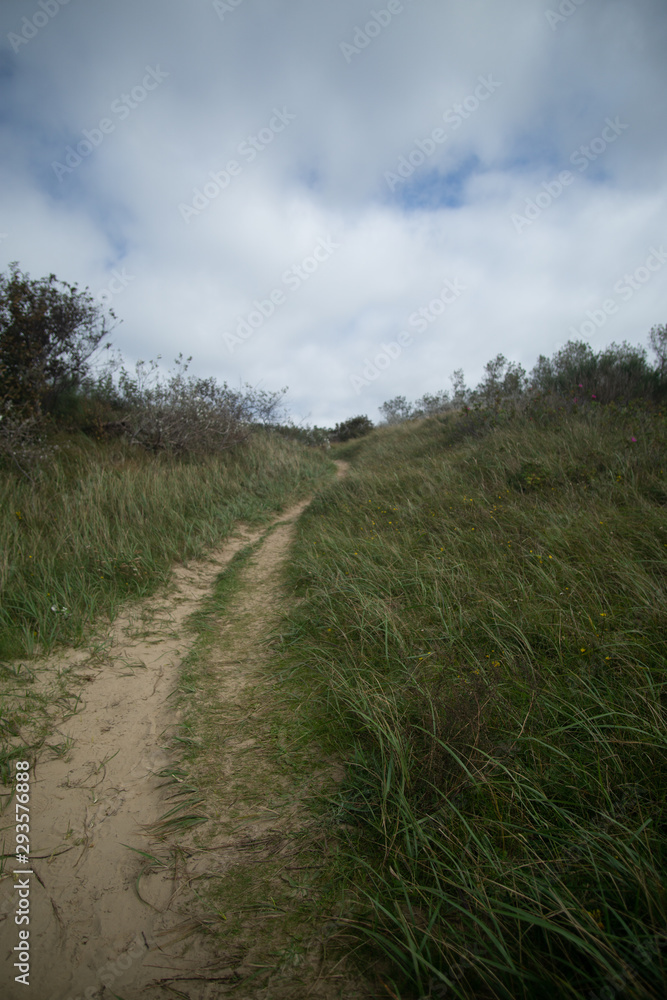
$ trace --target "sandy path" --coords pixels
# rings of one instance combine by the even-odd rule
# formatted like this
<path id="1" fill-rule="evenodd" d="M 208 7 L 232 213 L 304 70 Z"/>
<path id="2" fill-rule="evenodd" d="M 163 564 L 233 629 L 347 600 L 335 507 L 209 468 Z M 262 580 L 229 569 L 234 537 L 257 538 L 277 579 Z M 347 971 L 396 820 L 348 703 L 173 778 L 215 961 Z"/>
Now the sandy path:
<path id="1" fill-rule="evenodd" d="M 219 573 L 241 547 L 262 535 L 245 531 L 229 541 L 207 561 L 177 567 L 173 572 L 176 589 L 168 596 L 144 602 L 117 619 L 109 633 L 110 651 L 107 662 L 88 666 L 80 651 L 59 655 L 53 666 L 79 661 L 84 686 L 81 691 L 83 708 L 59 728 L 55 741 L 72 741 L 67 758 L 37 761 L 31 792 L 31 830 L 32 880 L 30 938 L 32 953 L 30 995 L 38 1000 L 65 1000 L 70 997 L 97 996 L 100 983 L 97 971 L 109 961 L 125 955 L 136 940 L 152 939 L 156 913 L 140 901 L 134 889 L 140 858 L 123 844 L 151 852 L 151 841 L 141 828 L 156 821 L 166 809 L 155 773 L 170 764 L 170 755 L 161 748 L 174 721 L 167 702 L 175 684 L 179 665 L 192 640 L 179 631 L 185 618 L 194 610 Z M 172 890 L 169 876 L 164 874 L 161 885 L 152 884 L 154 906 L 166 905 Z M 16 926 L 6 919 L 0 940 L 4 959 L 16 942 Z M 12 981 L 3 998 L 26 997 L 26 989 Z"/>
<path id="2" fill-rule="evenodd" d="M 196 926 L 173 901 L 184 888 L 171 866 L 142 879 L 141 893 L 152 905 L 140 901 L 134 885 L 145 860 L 123 844 L 154 854 L 156 842 L 144 828 L 156 822 L 169 805 L 156 773 L 174 762 L 165 745 L 177 721 L 169 699 L 175 687 L 180 663 L 194 639 L 182 626 L 236 552 L 265 532 L 242 529 L 207 560 L 174 569 L 174 588 L 167 594 L 134 607 L 111 627 L 107 662 L 87 661 L 80 650 L 59 658 L 60 664 L 76 662 L 82 681 L 82 709 L 59 728 L 59 739 L 70 741 L 68 757 L 37 761 L 31 792 L 31 962 L 30 989 L 14 983 L 10 954 L 18 939 L 12 915 L 0 923 L 0 952 L 4 964 L 2 997 L 8 1000 L 29 996 L 37 1000 L 162 996 L 148 985 L 185 968 L 204 968 L 210 960 L 198 945 L 189 951 L 185 966 L 173 946 Z M 287 555 L 294 521 L 307 504 L 304 500 L 276 519 L 277 528 L 267 536 L 243 589 L 244 643 L 252 642 L 275 595 L 278 568 Z M 232 672 L 219 680 L 226 685 L 225 700 L 232 699 L 244 682 L 242 649 Z M 180 994 L 194 999 L 221 995 L 212 984 Z M 13 895 L 11 880 L 2 882 L 3 896 Z M 247 833 L 258 836 L 267 824 L 259 824 Z"/>
<path id="3" fill-rule="evenodd" d="M 237 551 L 262 537 L 266 530 L 241 529 L 207 560 L 175 568 L 169 593 L 134 606 L 109 630 L 108 656 L 101 662 L 80 651 L 60 655 L 52 665 L 77 663 L 83 707 L 60 727 L 56 739 L 69 742 L 68 756 L 36 762 L 31 790 L 31 853 L 30 988 L 14 983 L 11 952 L 17 941 L 17 930 L 4 897 L 14 903 L 13 879 L 3 880 L 0 949 L 4 966 L 1 995 L 8 1000 L 29 996 L 37 1000 L 71 1000 L 118 997 L 126 1000 L 177 995 L 202 1000 L 225 995 L 222 984 L 236 979 L 220 956 L 210 955 L 187 906 L 188 880 L 198 870 L 197 850 L 175 851 L 181 862 L 154 868 L 141 882 L 142 903 L 134 885 L 147 860 L 124 844 L 163 858 L 165 849 L 148 830 L 170 807 L 159 771 L 175 763 L 166 745 L 178 722 L 171 698 L 180 666 L 194 639 L 182 626 Z M 301 502 L 279 517 L 244 575 L 243 588 L 235 610 L 220 628 L 229 635 L 217 682 L 221 705 L 234 705 L 246 684 L 257 681 L 257 640 L 276 601 L 280 567 L 288 554 L 294 522 L 309 501 Z M 274 838 L 289 829 L 294 813 L 278 818 L 261 819 L 246 826 L 239 851 L 269 835 Z M 230 837 L 217 857 L 206 851 L 205 866 L 224 869 L 234 863 L 235 839 Z M 219 767 L 232 775 L 237 748 L 231 740 Z M 171 979 L 184 992 L 167 994 L 155 984 Z M 217 816 L 217 830 L 224 831 L 229 816 Z M 338 462 L 339 477 L 346 463 Z"/>

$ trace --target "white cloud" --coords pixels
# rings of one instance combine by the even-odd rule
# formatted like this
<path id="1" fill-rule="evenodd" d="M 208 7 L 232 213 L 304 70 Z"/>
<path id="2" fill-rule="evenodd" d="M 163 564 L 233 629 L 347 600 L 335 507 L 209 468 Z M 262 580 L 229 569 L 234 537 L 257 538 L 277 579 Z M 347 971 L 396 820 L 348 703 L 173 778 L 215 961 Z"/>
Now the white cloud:
<path id="1" fill-rule="evenodd" d="M 485 0 L 465 4 L 412 0 L 348 65 L 339 47 L 376 9 L 352 0 L 313 5 L 312 0 L 244 0 L 220 19 L 209 0 L 184 5 L 118 0 L 112 5 L 71 0 L 16 52 L 8 38 L 34 10 L 23 0 L 5 0 L 0 11 L 1 136 L 5 150 L 0 200 L 2 266 L 15 259 L 34 276 L 51 273 L 95 291 L 109 287 L 115 268 L 133 277 L 111 300 L 123 322 L 112 338 L 129 358 L 193 354 L 196 373 L 290 389 L 295 414 L 325 425 L 362 411 L 377 419 L 377 406 L 398 392 L 412 398 L 445 387 L 451 370 L 462 366 L 473 384 L 486 361 L 500 351 L 530 368 L 540 353 L 551 354 L 607 295 L 624 273 L 634 271 L 666 231 L 665 50 L 667 19 L 662 0 L 588 0 L 553 31 L 544 14 L 558 4 L 523 0 L 501 5 Z M 459 278 L 469 290 L 358 395 L 349 377 L 403 329 L 411 313 L 431 301 L 446 280 Z M 590 339 L 595 348 L 618 339 L 644 344 L 650 326 L 663 321 L 666 270 L 657 272 Z M 286 292 L 285 302 L 231 355 L 222 336 L 276 287 Z M 107 116 L 115 126 L 72 173 L 58 180 L 50 164 Z M 438 127 L 448 136 L 392 195 L 384 175 Z M 187 225 L 178 209 L 234 158 L 242 169 Z M 510 219 L 565 169 L 574 180 L 519 234 Z M 287 289 L 281 277 L 329 236 L 341 246 L 295 290 Z M 629 127 L 582 172 L 569 158 L 618 116 Z M 296 116 L 250 161 L 241 144 L 270 126 L 278 108 Z M 150 65 L 168 76 L 141 101 L 131 99 Z M 481 76 L 501 84 L 477 108 L 472 99 Z M 112 108 L 125 93 L 135 105 L 123 116 Z M 451 113 L 459 103 L 468 110 L 457 128 Z"/>

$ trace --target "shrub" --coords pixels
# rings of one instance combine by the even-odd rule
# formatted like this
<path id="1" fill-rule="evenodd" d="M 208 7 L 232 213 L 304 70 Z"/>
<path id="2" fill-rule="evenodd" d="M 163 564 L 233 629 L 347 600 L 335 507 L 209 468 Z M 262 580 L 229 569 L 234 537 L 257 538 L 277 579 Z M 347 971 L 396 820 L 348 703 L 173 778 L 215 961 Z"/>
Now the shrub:
<path id="1" fill-rule="evenodd" d="M 533 389 L 546 394 L 553 393 L 579 399 L 595 399 L 599 403 L 622 402 L 626 403 L 633 399 L 659 399 L 665 389 L 664 370 L 652 369 L 647 360 L 645 348 L 631 345 L 625 341 L 620 344 L 613 343 L 603 350 L 596 354 L 587 342 L 581 341 L 569 341 L 550 360 L 541 354 L 530 376 Z M 664 349 L 664 337 L 661 341 L 660 328 L 654 328 L 650 335 L 651 345 L 661 359 L 660 350 Z"/>
<path id="2" fill-rule="evenodd" d="M 369 433 L 373 428 L 373 423 L 366 415 L 361 415 L 349 419 L 341 423 L 336 424 L 333 435 L 335 441 L 342 442 L 361 437 Z"/>
<path id="3" fill-rule="evenodd" d="M 500 353 L 485 365 L 485 376 L 471 395 L 474 401 L 488 406 L 492 404 L 498 406 L 502 400 L 517 400 L 525 391 L 527 380 L 525 371 L 520 364 L 509 361 Z"/>
<path id="4" fill-rule="evenodd" d="M 426 393 L 416 401 L 413 413 L 414 417 L 425 417 L 437 415 L 447 411 L 452 408 L 453 404 L 446 390 L 440 390 L 434 394 Z"/>
<path id="5" fill-rule="evenodd" d="M 283 394 L 271 393 L 245 385 L 242 389 L 233 390 L 226 383 L 218 384 L 214 378 L 203 379 L 187 374 L 190 357 L 184 362 L 180 354 L 175 362 L 176 367 L 166 378 L 160 375 L 158 361 L 137 362 L 134 375 L 122 367 L 119 374 L 117 405 L 123 417 L 110 422 L 133 442 L 151 451 L 169 451 L 175 453 L 213 453 L 223 451 L 247 439 L 256 425 L 271 423 Z"/>
<path id="6" fill-rule="evenodd" d="M 391 425 L 402 422 L 411 418 L 414 414 L 413 406 L 407 400 L 405 396 L 397 396 L 392 399 L 383 403 L 379 408 L 386 424 Z"/>
<path id="7" fill-rule="evenodd" d="M 8 274 L 0 274 L 0 413 L 12 413 L 12 418 L 37 417 L 45 413 L 57 414 L 59 408 L 71 406 L 73 394 L 89 372 L 90 360 L 110 331 L 101 308 L 87 291 L 79 291 L 77 286 L 57 281 L 55 275 L 36 280 L 21 272 L 17 262 L 12 262 Z"/>

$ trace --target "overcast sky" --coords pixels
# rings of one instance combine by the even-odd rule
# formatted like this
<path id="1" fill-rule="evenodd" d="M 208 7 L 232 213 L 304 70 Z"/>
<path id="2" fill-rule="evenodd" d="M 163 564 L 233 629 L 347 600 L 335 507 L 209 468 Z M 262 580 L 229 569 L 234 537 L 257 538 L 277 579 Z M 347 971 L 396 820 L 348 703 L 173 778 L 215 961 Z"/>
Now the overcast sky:
<path id="1" fill-rule="evenodd" d="M 401 393 L 411 399 L 450 386 L 449 373 L 463 367 L 469 386 L 479 382 L 484 363 L 499 352 L 531 369 L 540 353 L 550 355 L 569 339 L 586 339 L 597 351 L 613 341 L 645 344 L 651 326 L 667 322 L 667 4 L 661 0 L 229 0 L 2 0 L 0 7 L 0 124 L 3 154 L 0 194 L 0 270 L 15 260 L 35 279 L 48 274 L 89 289 L 123 319 L 110 338 L 129 360 L 193 355 L 192 372 L 237 385 L 240 380 L 272 390 L 286 386 L 293 419 L 326 426 L 362 412 L 378 422 L 380 404 Z"/>

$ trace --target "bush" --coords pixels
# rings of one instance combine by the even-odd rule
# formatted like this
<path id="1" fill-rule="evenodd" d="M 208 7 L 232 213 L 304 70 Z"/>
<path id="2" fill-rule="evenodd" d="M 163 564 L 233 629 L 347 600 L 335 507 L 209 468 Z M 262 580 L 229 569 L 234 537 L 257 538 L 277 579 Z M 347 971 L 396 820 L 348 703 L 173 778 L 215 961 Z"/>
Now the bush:
<path id="1" fill-rule="evenodd" d="M 586 341 L 569 341 L 550 359 L 541 354 L 529 377 L 520 363 L 508 361 L 501 353 L 485 364 L 483 378 L 473 391 L 467 387 L 462 368 L 449 375 L 453 385 L 452 396 L 445 390 L 425 394 L 413 404 L 403 396 L 397 396 L 378 407 L 388 426 L 423 417 L 437 416 L 447 424 L 449 444 L 504 422 L 522 411 L 531 419 L 552 422 L 574 407 L 614 403 L 626 406 L 634 402 L 661 404 L 667 397 L 667 325 L 652 327 L 649 336 L 649 344 L 658 362 L 653 368 L 647 359 L 646 349 L 625 343 L 613 344 L 596 354 Z M 446 418 L 452 411 L 459 412 L 459 424 Z"/>
<path id="2" fill-rule="evenodd" d="M 120 412 L 119 417 L 101 428 L 112 433 L 123 433 L 133 442 L 153 452 L 163 451 L 198 454 L 222 452 L 247 439 L 256 425 L 271 423 L 283 393 L 270 393 L 247 385 L 239 390 L 234 390 L 212 378 L 204 379 L 187 374 L 190 357 L 184 362 L 180 354 L 174 371 L 170 371 L 166 379 L 160 375 L 158 361 L 136 363 L 134 375 L 124 368 L 120 370 L 115 404 Z M 101 382 L 109 398 L 111 394 L 106 375 Z"/>
<path id="3" fill-rule="evenodd" d="M 361 415 L 349 419 L 341 423 L 336 424 L 333 434 L 333 439 L 339 442 L 343 442 L 366 435 L 372 430 L 374 425 L 370 419 L 365 415 Z"/>
<path id="4" fill-rule="evenodd" d="M 614 402 L 627 403 L 634 399 L 652 399 L 657 402 L 665 393 L 664 363 L 661 368 L 653 369 L 647 360 L 645 348 L 633 346 L 626 342 L 619 344 L 614 343 L 596 354 L 587 342 L 581 341 L 569 341 L 550 360 L 541 354 L 530 376 L 533 389 L 546 394 L 552 393 L 578 399 L 594 399 L 603 404 Z M 660 328 L 654 328 L 649 336 L 651 345 L 660 358 L 659 350 L 664 349 L 665 336 L 661 341 Z"/>
<path id="5" fill-rule="evenodd" d="M 527 381 L 525 371 L 520 364 L 508 361 L 500 352 L 495 358 L 485 364 L 485 376 L 471 395 L 475 402 L 489 406 L 493 404 L 498 406 L 502 400 L 517 400 L 524 393 Z"/>
<path id="6" fill-rule="evenodd" d="M 403 422 L 413 417 L 414 413 L 413 406 L 407 400 L 405 396 L 397 396 L 392 399 L 383 403 L 379 408 L 384 420 L 387 425 L 392 425 Z"/>
<path id="7" fill-rule="evenodd" d="M 440 390 L 434 394 L 426 393 L 416 401 L 413 413 L 413 417 L 425 417 L 437 415 L 446 412 L 452 408 L 453 404 L 446 390 Z"/>
<path id="8" fill-rule="evenodd" d="M 71 407 L 71 398 L 89 372 L 90 360 L 110 331 L 101 308 L 87 291 L 80 292 L 76 286 L 57 281 L 55 275 L 36 280 L 21 272 L 17 263 L 13 261 L 7 274 L 0 274 L 0 413 L 7 414 L 11 409 L 12 419 L 58 413 L 59 409 Z"/>

